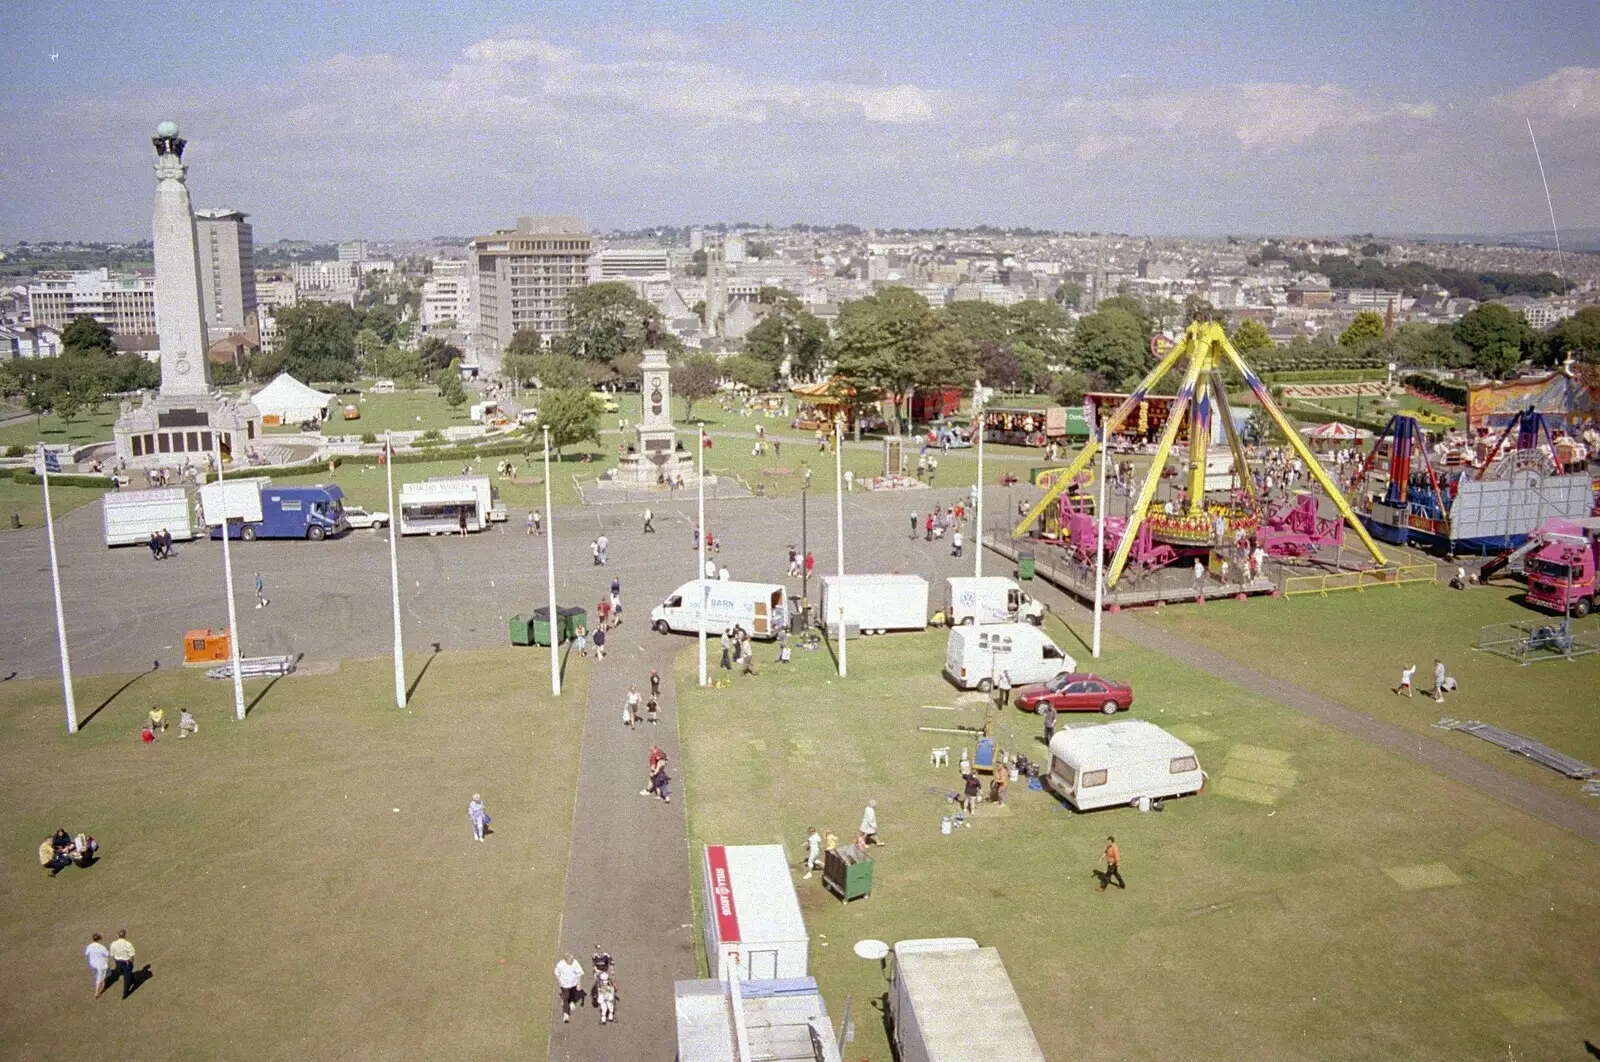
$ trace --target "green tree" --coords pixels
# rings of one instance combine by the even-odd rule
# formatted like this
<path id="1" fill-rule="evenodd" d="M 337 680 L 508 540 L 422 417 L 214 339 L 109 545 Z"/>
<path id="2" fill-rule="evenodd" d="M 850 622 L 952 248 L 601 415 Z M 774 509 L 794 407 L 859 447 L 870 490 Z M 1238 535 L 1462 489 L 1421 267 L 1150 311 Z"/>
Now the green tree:
<path id="1" fill-rule="evenodd" d="M 64 353 L 87 355 L 97 354 L 107 357 L 115 356 L 116 350 L 111 331 L 106 325 L 87 315 L 79 315 L 61 331 L 61 341 Z"/>
<path id="2" fill-rule="evenodd" d="M 559 457 L 565 447 L 587 441 L 599 444 L 600 411 L 598 402 L 584 389 L 559 389 L 543 393 L 540 400 L 538 425 L 529 425 L 528 434 L 542 438 L 542 428 L 549 428 L 551 444 Z"/>
<path id="3" fill-rule="evenodd" d="M 986 344 L 1002 345 L 1007 342 L 1009 335 L 1009 321 L 1006 309 L 992 303 L 965 300 L 948 303 L 936 313 L 943 323 L 953 328 L 975 346 Z"/>
<path id="4" fill-rule="evenodd" d="M 1560 364 L 1570 352 L 1578 360 L 1591 363 L 1600 362 L 1600 307 L 1590 306 L 1578 311 L 1576 315 L 1556 323 L 1547 334 L 1545 360 L 1552 364 Z"/>
<path id="5" fill-rule="evenodd" d="M 628 284 L 617 282 L 604 282 L 575 289 L 566 297 L 570 331 L 555 342 L 559 350 L 585 361 L 610 363 L 623 353 L 639 354 L 643 348 L 646 324 L 660 321 L 661 315 L 654 305 L 638 296 Z"/>
<path id="6" fill-rule="evenodd" d="M 1274 344 L 1265 325 L 1255 318 L 1246 318 L 1238 324 L 1231 339 L 1233 346 L 1243 355 L 1247 357 L 1251 352 L 1274 349 Z"/>
<path id="7" fill-rule="evenodd" d="M 1491 346 L 1478 351 L 1474 354 L 1473 365 L 1482 374 L 1492 379 L 1503 380 L 1514 374 L 1521 359 L 1521 349 L 1508 343 L 1497 347 Z"/>
<path id="8" fill-rule="evenodd" d="M 1001 343 L 987 342 L 978 345 L 977 360 L 980 377 L 985 385 L 994 387 L 1002 391 L 1013 392 L 1023 390 L 1024 372 L 1021 361 L 1012 347 Z"/>
<path id="9" fill-rule="evenodd" d="M 459 359 L 453 359 L 438 380 L 441 396 L 450 410 L 457 410 L 466 400 L 466 393 L 461 380 L 460 370 L 461 366 Z"/>
<path id="10" fill-rule="evenodd" d="M 806 379 L 813 378 L 830 356 L 831 341 L 826 324 L 805 309 L 788 292 L 781 292 L 782 298 L 776 299 L 760 322 L 746 334 L 744 352 L 772 366 L 775 372 L 780 370 L 787 359 L 791 377 Z M 763 287 L 763 291 L 780 291 Z"/>
<path id="11" fill-rule="evenodd" d="M 424 373 L 432 374 L 448 367 L 454 362 L 458 362 L 464 354 L 459 348 L 439 337 L 430 335 L 424 338 L 418 346 L 417 351 Z"/>
<path id="12" fill-rule="evenodd" d="M 1499 303 L 1489 302 L 1477 306 L 1462 317 L 1454 326 L 1455 337 L 1473 352 L 1475 365 L 1477 356 L 1486 351 L 1495 351 L 1491 358 L 1498 358 L 1500 348 L 1509 346 L 1520 352 L 1531 347 L 1534 337 L 1524 315 Z"/>
<path id="13" fill-rule="evenodd" d="M 1120 311 L 1134 320 L 1147 344 L 1154 331 L 1154 322 L 1141 300 L 1134 296 L 1121 294 L 1100 300 L 1096 308 L 1097 313 Z"/>
<path id="14" fill-rule="evenodd" d="M 1147 367 L 1149 337 L 1139 320 L 1118 304 L 1081 318 L 1074 331 L 1071 344 L 1071 356 L 1075 367 L 1083 371 L 1097 374 L 1109 381 L 1119 382 L 1141 375 Z M 1122 300 L 1110 299 L 1103 301 L 1115 303 Z"/>
<path id="15" fill-rule="evenodd" d="M 1339 342 L 1342 346 L 1354 350 L 1360 350 L 1385 337 L 1384 316 L 1374 311 L 1363 311 L 1358 313 L 1351 323 L 1340 335 Z"/>
<path id="16" fill-rule="evenodd" d="M 768 361 L 746 354 L 740 354 L 722 361 L 722 372 L 735 383 L 759 392 L 771 389 L 774 384 L 776 374 L 773 367 Z"/>
<path id="17" fill-rule="evenodd" d="M 1083 285 L 1077 281 L 1067 280 L 1058 285 L 1054 295 L 1055 301 L 1065 308 L 1072 309 L 1078 309 L 1084 290 Z"/>
<path id="18" fill-rule="evenodd" d="M 1453 325 L 1432 325 L 1420 322 L 1408 322 L 1397 326 L 1395 337 L 1409 352 L 1405 357 L 1389 359 L 1401 364 L 1419 366 L 1436 366 L 1444 368 L 1462 368 L 1471 364 L 1472 351 L 1456 337 Z"/>
<path id="19" fill-rule="evenodd" d="M 273 354 L 263 359 L 262 369 L 270 375 L 285 370 L 304 382 L 319 381 L 345 382 L 354 379 L 357 371 L 356 335 L 362 324 L 360 316 L 348 306 L 306 301 L 296 306 L 280 308 L 277 314 L 281 340 Z"/>
<path id="20" fill-rule="evenodd" d="M 706 277 L 708 270 L 708 254 L 705 249 L 693 251 L 687 272 L 690 277 L 699 278 Z"/>
<path id="21" fill-rule="evenodd" d="M 1208 321 L 1217 320 L 1219 316 L 1217 309 L 1211 301 L 1197 294 L 1189 294 L 1183 301 L 1181 310 L 1184 321 L 1190 323 L 1197 321 Z M 1167 323 L 1163 320 L 1163 326 Z"/>
<path id="22" fill-rule="evenodd" d="M 940 330 L 940 322 L 921 295 L 904 286 L 886 286 L 871 296 L 843 304 L 839 314 L 838 369 L 841 374 L 884 392 L 892 400 L 893 428 L 898 433 L 903 403 L 908 400 L 913 385 L 927 380 L 925 368 L 934 355 L 935 339 Z"/>
<path id="23" fill-rule="evenodd" d="M 716 358 L 710 355 L 700 354 L 686 359 L 671 374 L 671 385 L 674 393 L 685 402 L 684 422 L 692 418 L 693 405 L 716 394 L 719 387 L 720 369 Z"/>
<path id="24" fill-rule="evenodd" d="M 535 381 L 542 390 L 587 390 L 591 383 L 583 364 L 569 355 L 547 353 L 532 356 L 530 380 Z"/>
<path id="25" fill-rule="evenodd" d="M 1052 398 L 1058 404 L 1069 407 L 1080 406 L 1085 394 L 1095 389 L 1095 380 L 1086 374 L 1073 369 L 1066 369 L 1056 375 L 1052 385 Z"/>

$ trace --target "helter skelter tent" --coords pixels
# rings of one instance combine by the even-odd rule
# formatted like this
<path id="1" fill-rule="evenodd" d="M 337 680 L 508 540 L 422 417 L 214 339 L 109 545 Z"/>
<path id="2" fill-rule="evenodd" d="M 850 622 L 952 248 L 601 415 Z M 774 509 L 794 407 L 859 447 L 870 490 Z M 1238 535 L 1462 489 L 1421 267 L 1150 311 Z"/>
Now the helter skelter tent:
<path id="1" fill-rule="evenodd" d="M 1154 386 L 1186 357 L 1187 368 L 1149 469 L 1105 574 L 1107 588 L 1117 583 L 1142 525 L 1148 522 L 1156 538 L 1173 540 L 1189 547 L 1224 546 L 1213 539 L 1214 518 L 1224 507 L 1254 517 L 1260 509 L 1245 451 L 1232 419 L 1222 373 L 1225 359 L 1238 369 L 1256 398 L 1378 565 L 1387 564 L 1386 558 L 1335 485 L 1271 397 L 1270 392 L 1229 341 L 1223 329 L 1214 321 L 1196 321 L 1129 395 L 1092 433 L 1089 442 L 1036 506 L 1017 524 L 1012 537 L 1021 537 L 1094 458 L 1107 434 L 1116 432 Z M 1219 423 L 1231 449 L 1240 485 L 1238 500 L 1230 505 L 1207 504 L 1205 484 L 1208 446 Z M 1182 510 L 1173 516 L 1149 508 L 1181 427 L 1188 425 L 1187 485 Z"/>

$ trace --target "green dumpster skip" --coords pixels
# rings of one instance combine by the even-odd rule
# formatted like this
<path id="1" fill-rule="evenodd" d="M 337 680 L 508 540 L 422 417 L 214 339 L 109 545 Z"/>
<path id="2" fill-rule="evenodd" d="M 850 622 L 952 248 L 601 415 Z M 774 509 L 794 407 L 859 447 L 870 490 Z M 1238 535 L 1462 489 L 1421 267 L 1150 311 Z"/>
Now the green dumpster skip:
<path id="1" fill-rule="evenodd" d="M 509 625 L 510 641 L 513 646 L 525 646 L 533 644 L 534 633 L 532 616 L 518 614 L 510 618 Z"/>
<path id="2" fill-rule="evenodd" d="M 852 845 L 847 847 L 839 847 L 825 853 L 823 880 L 824 886 L 845 902 L 857 898 L 869 896 L 872 888 L 873 870 L 873 860 L 861 850 Z"/>
<path id="3" fill-rule="evenodd" d="M 578 626 L 586 624 L 586 610 L 581 607 L 558 607 L 556 630 L 558 642 L 571 640 L 575 635 Z M 535 609 L 532 618 L 532 644 L 548 646 L 550 642 L 549 608 L 546 606 Z"/>
<path id="4" fill-rule="evenodd" d="M 1035 579 L 1036 571 L 1036 563 L 1034 551 L 1024 550 L 1017 553 L 1017 573 L 1019 580 L 1027 581 Z"/>

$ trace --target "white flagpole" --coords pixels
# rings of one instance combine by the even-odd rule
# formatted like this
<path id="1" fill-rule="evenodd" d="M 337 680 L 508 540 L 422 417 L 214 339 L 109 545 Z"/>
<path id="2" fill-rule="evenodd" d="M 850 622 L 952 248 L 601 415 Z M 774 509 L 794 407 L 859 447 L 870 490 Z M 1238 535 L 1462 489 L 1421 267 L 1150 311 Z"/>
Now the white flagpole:
<path id="1" fill-rule="evenodd" d="M 697 456 L 697 488 L 698 568 L 696 576 L 701 588 L 700 617 L 698 637 L 698 671 L 699 685 L 703 687 L 709 684 L 707 669 L 707 617 L 710 588 L 705 576 L 706 556 L 706 534 L 704 500 L 704 429 L 703 424 L 698 431 Z"/>
<path id="2" fill-rule="evenodd" d="M 1097 506 L 1097 532 L 1096 577 L 1092 642 L 1092 656 L 1097 659 L 1100 655 L 1104 586 L 1104 563 L 1107 474 L 1107 446 L 1103 424 L 1101 430 L 1099 472 L 1099 492 Z"/>
<path id="3" fill-rule="evenodd" d="M 835 432 L 836 478 L 836 543 L 838 560 L 837 565 L 838 574 L 841 579 L 841 601 L 838 616 L 839 644 L 839 677 L 847 677 L 847 640 L 842 599 L 842 579 L 845 573 L 843 525 L 842 448 L 842 417 L 835 417 Z"/>
<path id="4" fill-rule="evenodd" d="M 237 620 L 232 573 L 229 534 L 228 508 L 223 483 L 223 465 L 220 448 L 221 432 L 214 432 L 214 446 L 217 469 L 218 493 L 222 507 L 222 540 L 230 639 L 230 655 L 234 692 L 236 720 L 245 721 L 246 713 L 240 667 L 240 634 Z"/>
<path id="5" fill-rule="evenodd" d="M 59 577 L 57 551 L 54 535 L 48 479 L 49 472 L 44 444 L 39 445 L 40 465 L 48 542 L 50 555 L 52 584 L 54 593 L 55 612 L 68 733 L 75 734 L 78 729 L 78 724 Z"/>
<path id="6" fill-rule="evenodd" d="M 984 427 L 982 418 L 981 379 L 975 381 L 974 402 L 974 415 L 977 422 L 978 439 L 977 448 L 977 488 L 975 508 L 974 543 L 974 577 L 982 577 L 982 571 L 984 547 L 983 538 L 984 533 L 983 516 L 984 486 Z"/>
<path id="7" fill-rule="evenodd" d="M 384 437 L 387 499 L 389 511 L 389 547 L 391 567 L 391 588 L 394 640 L 393 648 L 395 692 L 397 707 L 404 709 L 407 705 L 407 696 L 403 655 L 402 624 L 399 590 L 397 556 L 397 525 L 399 513 L 395 502 L 392 471 L 394 455 L 390 434 L 387 430 Z"/>
<path id="8" fill-rule="evenodd" d="M 549 636 L 553 694 L 559 697 L 561 690 L 561 680 L 558 645 L 559 617 L 555 585 L 553 533 L 553 516 L 551 498 L 549 452 L 549 430 L 546 424 L 543 428 L 543 441 L 547 586 L 549 599 Z"/>

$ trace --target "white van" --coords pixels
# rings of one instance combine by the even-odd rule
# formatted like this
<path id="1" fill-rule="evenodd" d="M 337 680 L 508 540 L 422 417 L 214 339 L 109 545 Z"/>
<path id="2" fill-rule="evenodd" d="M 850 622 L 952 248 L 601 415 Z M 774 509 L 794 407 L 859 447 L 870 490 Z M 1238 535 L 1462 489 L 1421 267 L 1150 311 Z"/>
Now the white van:
<path id="1" fill-rule="evenodd" d="M 1138 804 L 1142 798 L 1154 799 L 1198 793 L 1204 786 L 1204 776 L 1193 748 L 1152 723 L 1142 720 L 1124 720 L 1105 724 L 1070 728 L 1056 733 L 1050 743 L 1047 785 L 1078 810 Z"/>
<path id="2" fill-rule="evenodd" d="M 652 627 L 662 635 L 670 632 L 697 633 L 700 629 L 701 601 L 709 593 L 705 627 L 710 634 L 717 635 L 732 627 L 741 627 L 753 637 L 768 640 L 775 638 L 781 625 L 787 621 L 784 586 L 776 584 L 700 579 L 684 583 L 651 612 Z"/>
<path id="3" fill-rule="evenodd" d="M 946 580 L 944 608 L 947 623 L 951 626 L 966 624 L 995 624 L 1024 621 L 1037 626 L 1042 623 L 1045 608 L 1043 604 L 1025 593 L 1015 581 L 1005 577 L 951 577 Z"/>
<path id="4" fill-rule="evenodd" d="M 882 633 L 893 630 L 923 630 L 927 627 L 929 586 L 922 576 L 905 574 L 849 574 L 841 576 L 822 576 L 821 604 L 823 620 L 830 630 L 837 630 L 841 611 L 845 614 L 846 627 L 854 626 L 864 633 Z"/>
<path id="5" fill-rule="evenodd" d="M 1027 623 L 958 626 L 951 629 L 947 643 L 945 674 L 958 688 L 990 691 L 995 675 L 1003 670 L 1008 672 L 1013 686 L 1046 681 L 1063 672 L 1076 671 L 1076 663 L 1039 628 Z"/>

